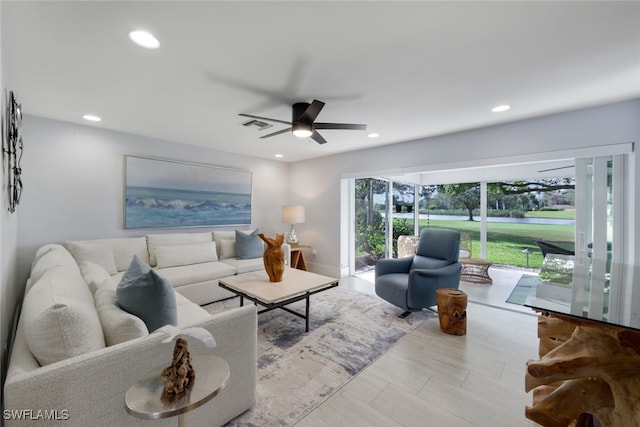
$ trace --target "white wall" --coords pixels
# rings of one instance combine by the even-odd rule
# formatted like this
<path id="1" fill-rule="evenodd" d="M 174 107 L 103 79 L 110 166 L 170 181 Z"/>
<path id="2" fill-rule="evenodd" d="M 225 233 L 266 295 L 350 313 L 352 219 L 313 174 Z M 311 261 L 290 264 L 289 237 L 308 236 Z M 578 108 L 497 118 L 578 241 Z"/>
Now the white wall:
<path id="1" fill-rule="evenodd" d="M 17 214 L 9 214 L 8 209 L 8 191 L 6 177 L 5 157 L 3 153 L 2 158 L 1 176 L 2 181 L 0 195 L 0 338 L 1 346 L 0 367 L 2 382 L 6 373 L 7 351 L 7 341 L 9 336 L 15 304 L 21 292 L 13 286 L 16 269 Z M 0 57 L 0 75 L 1 99 L 0 108 L 2 120 L 2 142 L 4 147 L 6 134 L 5 125 L 6 99 L 8 90 L 8 79 L 6 75 L 4 58 Z M 2 41 L 0 36 L 0 46 Z"/>
<path id="2" fill-rule="evenodd" d="M 293 163 L 289 173 L 291 202 L 305 204 L 307 213 L 306 223 L 296 227 L 302 243 L 311 245 L 317 250 L 317 257 L 309 260 L 310 267 L 316 271 L 339 276 L 348 265 L 348 251 L 341 249 L 340 242 L 345 240 L 345 234 L 341 232 L 340 219 L 341 203 L 340 180 L 345 177 L 377 175 L 398 175 L 402 173 L 456 167 L 456 165 L 491 164 L 494 159 L 564 150 L 640 141 L 640 99 L 537 118 L 387 146 L 355 151 L 327 157 Z M 628 225 L 631 246 L 639 254 L 640 232 L 633 217 Z M 637 186 L 629 201 L 638 208 L 639 190 Z M 637 146 L 631 161 L 638 162 Z"/>
<path id="3" fill-rule="evenodd" d="M 70 240 L 144 235 L 148 233 L 203 231 L 203 228 L 161 229 L 123 229 L 125 162 L 125 154 L 193 162 L 250 170 L 252 174 L 252 225 L 269 235 L 284 231 L 286 227 L 281 221 L 281 205 L 287 203 L 288 164 L 280 162 L 216 151 L 203 148 L 100 129 L 96 127 L 78 125 L 26 115 L 23 122 L 25 147 L 23 162 L 24 193 L 20 208 L 18 227 L 18 286 L 23 286 L 35 251 L 44 243 Z"/>

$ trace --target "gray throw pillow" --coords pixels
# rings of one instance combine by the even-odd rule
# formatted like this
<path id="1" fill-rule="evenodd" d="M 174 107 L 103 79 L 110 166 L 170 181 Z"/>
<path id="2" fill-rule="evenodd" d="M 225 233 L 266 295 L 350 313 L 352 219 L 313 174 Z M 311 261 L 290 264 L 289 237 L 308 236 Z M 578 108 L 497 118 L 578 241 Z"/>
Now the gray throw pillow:
<path id="1" fill-rule="evenodd" d="M 264 252 L 262 240 L 257 235 L 258 231 L 257 229 L 250 234 L 248 234 L 238 230 L 235 231 L 236 237 L 236 256 L 240 259 L 249 259 L 262 257 Z"/>
<path id="2" fill-rule="evenodd" d="M 135 254 L 116 290 L 117 301 L 122 309 L 142 319 L 146 325 L 150 333 L 167 324 L 177 326 L 177 312 L 175 292 L 171 284 L 164 278 L 160 276 Z"/>

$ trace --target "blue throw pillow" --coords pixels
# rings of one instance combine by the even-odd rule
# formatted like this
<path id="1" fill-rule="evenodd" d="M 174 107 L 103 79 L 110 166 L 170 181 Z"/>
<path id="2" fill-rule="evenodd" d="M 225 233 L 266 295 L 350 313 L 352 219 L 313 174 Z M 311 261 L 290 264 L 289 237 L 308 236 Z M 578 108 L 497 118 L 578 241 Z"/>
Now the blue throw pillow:
<path id="1" fill-rule="evenodd" d="M 177 326 L 177 312 L 175 292 L 171 284 L 164 278 L 160 276 L 135 254 L 116 290 L 117 301 L 122 309 L 142 319 L 150 333 L 167 324 Z"/>
<path id="2" fill-rule="evenodd" d="M 249 259 L 262 257 L 264 252 L 263 243 L 261 239 L 257 235 L 258 231 L 257 229 L 250 234 L 248 234 L 238 230 L 235 231 L 236 237 L 236 256 L 240 259 Z"/>

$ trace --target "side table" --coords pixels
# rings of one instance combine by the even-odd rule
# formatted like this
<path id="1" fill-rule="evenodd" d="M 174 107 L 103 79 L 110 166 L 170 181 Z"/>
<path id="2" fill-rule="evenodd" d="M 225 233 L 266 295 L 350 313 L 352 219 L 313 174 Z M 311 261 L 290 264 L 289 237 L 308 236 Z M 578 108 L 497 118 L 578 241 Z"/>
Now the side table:
<path id="1" fill-rule="evenodd" d="M 147 373 L 144 378 L 130 387 L 125 396 L 125 406 L 128 413 L 138 418 L 151 420 L 167 418 L 178 415 L 178 427 L 186 426 L 185 413 L 202 406 L 220 393 L 228 383 L 230 375 L 230 369 L 228 363 L 220 357 L 214 356 L 192 356 L 192 363 L 196 373 L 195 381 L 187 392 L 179 396 L 167 396 L 164 392 L 164 387 L 160 377 L 163 368 L 158 368 Z"/>
<path id="2" fill-rule="evenodd" d="M 436 290 L 437 307 L 440 327 L 443 332 L 453 335 L 465 335 L 467 328 L 467 314 L 466 310 L 468 297 L 464 291 L 452 288 L 440 288 Z"/>
<path id="3" fill-rule="evenodd" d="M 478 284 L 492 284 L 492 280 L 487 271 L 492 264 L 492 262 L 484 259 L 466 258 L 460 258 L 459 261 L 462 267 L 461 274 L 461 280 Z"/>
<path id="4" fill-rule="evenodd" d="M 307 268 L 302 249 L 306 249 L 311 248 L 311 246 L 301 245 L 291 245 L 291 268 L 294 268 L 302 270 L 307 271 Z"/>

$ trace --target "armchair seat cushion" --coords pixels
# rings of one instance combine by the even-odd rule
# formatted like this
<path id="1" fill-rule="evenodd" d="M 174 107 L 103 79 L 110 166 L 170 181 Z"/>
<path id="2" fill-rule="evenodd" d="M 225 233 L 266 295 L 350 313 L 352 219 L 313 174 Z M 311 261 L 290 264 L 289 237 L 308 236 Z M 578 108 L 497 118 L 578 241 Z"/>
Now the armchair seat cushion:
<path id="1" fill-rule="evenodd" d="M 378 296 L 391 303 L 408 311 L 407 300 L 408 274 L 400 273 L 394 273 L 390 274 L 385 274 L 375 279 L 375 291 Z"/>

